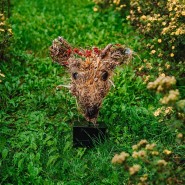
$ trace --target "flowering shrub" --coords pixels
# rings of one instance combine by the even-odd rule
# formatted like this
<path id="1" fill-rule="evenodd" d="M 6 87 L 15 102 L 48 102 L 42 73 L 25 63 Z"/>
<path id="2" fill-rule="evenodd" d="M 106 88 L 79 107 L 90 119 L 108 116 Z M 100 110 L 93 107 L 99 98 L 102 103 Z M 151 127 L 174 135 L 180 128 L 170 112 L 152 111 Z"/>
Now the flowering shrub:
<path id="1" fill-rule="evenodd" d="M 160 0 L 156 2 L 151 0 L 147 1 L 133 0 L 127 1 L 129 0 L 93 0 L 97 6 L 94 7 L 94 11 L 98 11 L 100 9 L 106 8 L 110 6 L 114 7 L 117 10 L 124 12 L 124 13 L 130 11 L 130 15 L 127 16 L 127 18 L 131 23 L 135 27 L 144 35 L 152 40 L 152 42 L 147 44 L 147 48 L 150 50 L 150 54 L 159 57 L 167 59 L 173 59 L 174 57 L 177 59 L 183 59 L 185 56 L 184 52 L 185 48 L 185 4 L 180 0 L 170 0 L 166 1 Z"/>
<path id="2" fill-rule="evenodd" d="M 175 129 L 173 128 L 177 129 L 178 133 L 184 134 L 185 132 L 184 128 L 185 112 L 185 100 L 183 99 L 179 100 L 180 98 L 180 93 L 178 89 L 174 89 L 175 85 L 176 85 L 176 81 L 175 77 L 166 76 L 165 74 L 161 74 L 154 82 L 149 82 L 147 86 L 148 89 L 153 90 L 154 90 L 161 95 L 162 95 L 162 99 L 161 97 L 160 102 L 163 106 L 155 111 L 154 114 L 158 119 L 159 117 L 159 122 L 167 124 L 172 128 Z"/>
<path id="3" fill-rule="evenodd" d="M 173 105 L 179 100 L 180 94 L 178 89 L 172 89 L 176 84 L 176 80 L 174 76 L 170 77 L 171 76 L 167 76 L 163 73 L 153 82 L 149 82 L 147 86 L 148 89 L 152 90 L 156 90 L 157 93 L 161 93 L 163 96 L 162 100 L 161 98 L 160 101 L 161 103 L 165 105 Z M 182 104 L 181 102 L 180 106 L 182 106 Z M 182 99 L 181 101 L 182 103 Z"/>
<path id="4" fill-rule="evenodd" d="M 1 77 L 5 77 L 5 76 L 2 72 L 1 74 L 1 69 L 0 72 L 0 84 L 2 82 Z"/>
<path id="5" fill-rule="evenodd" d="M 130 20 L 132 25 L 138 28 L 139 31 L 147 37 L 152 38 L 152 43 L 150 43 L 146 46 L 151 50 L 150 54 L 160 57 L 169 59 L 175 57 L 177 59 L 181 59 L 185 57 L 183 50 L 185 49 L 185 5 L 180 0 L 156 1 L 149 0 L 149 1 L 130 0 L 130 14 L 127 18 Z"/>
<path id="6" fill-rule="evenodd" d="M 97 5 L 94 7 L 94 11 L 96 11 L 104 9 L 110 7 L 112 7 L 119 11 L 123 14 L 125 14 L 129 8 L 129 0 L 93 0 L 93 2 Z"/>
<path id="7" fill-rule="evenodd" d="M 0 14 L 0 59 L 3 60 L 6 58 L 6 55 L 8 51 L 8 49 L 10 45 L 10 39 L 12 36 L 13 35 L 12 30 L 6 21 L 6 19 L 4 15 L 5 14 Z"/>
<path id="8" fill-rule="evenodd" d="M 157 144 L 153 143 L 149 143 L 147 140 L 143 139 L 138 143 L 137 144 L 132 146 L 132 151 L 130 154 L 125 152 L 121 152 L 121 154 L 116 154 L 112 159 L 112 164 L 114 164 L 123 165 L 124 169 L 124 173 L 126 173 L 128 177 L 128 184 L 136 184 L 140 185 L 155 184 L 167 184 L 182 183 L 183 181 L 183 171 L 180 176 L 176 176 L 176 172 L 182 171 L 182 167 L 178 166 L 178 162 L 174 160 L 174 156 L 172 151 L 170 150 L 159 147 Z"/>
<path id="9" fill-rule="evenodd" d="M 153 82 L 149 82 L 147 87 L 149 88 L 147 89 L 154 89 L 158 92 L 162 92 L 170 88 L 174 85 L 176 84 L 176 80 L 174 76 L 170 77 L 171 76 L 165 76 L 167 75 L 163 74 L 161 75 Z"/>

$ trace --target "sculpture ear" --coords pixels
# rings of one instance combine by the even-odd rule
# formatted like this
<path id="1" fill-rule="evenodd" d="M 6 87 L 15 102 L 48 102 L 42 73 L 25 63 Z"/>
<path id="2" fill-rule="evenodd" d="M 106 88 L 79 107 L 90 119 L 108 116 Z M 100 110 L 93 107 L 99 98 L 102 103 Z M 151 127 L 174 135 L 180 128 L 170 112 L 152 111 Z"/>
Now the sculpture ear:
<path id="1" fill-rule="evenodd" d="M 124 63 L 126 63 L 131 60 L 133 55 L 133 51 L 130 49 L 122 45 L 118 44 L 112 45 L 114 44 L 110 44 L 106 46 L 105 49 L 102 50 L 101 57 L 102 59 L 109 60 L 110 64 L 111 64 L 112 68 L 116 68 L 115 67 Z"/>
<path id="2" fill-rule="evenodd" d="M 68 59 L 71 57 L 72 53 L 72 48 L 68 42 L 63 38 L 62 37 L 58 37 L 58 38 L 54 40 L 51 47 L 49 48 L 51 57 L 53 61 L 58 63 L 63 66 L 68 67 Z"/>

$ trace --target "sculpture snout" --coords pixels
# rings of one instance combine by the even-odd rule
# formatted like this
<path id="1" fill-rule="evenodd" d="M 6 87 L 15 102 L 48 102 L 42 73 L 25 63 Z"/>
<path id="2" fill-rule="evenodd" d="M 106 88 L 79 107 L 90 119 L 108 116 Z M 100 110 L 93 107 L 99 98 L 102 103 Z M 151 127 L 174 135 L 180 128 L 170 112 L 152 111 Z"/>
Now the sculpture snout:
<path id="1" fill-rule="evenodd" d="M 86 109 L 86 113 L 87 117 L 89 117 L 91 119 L 96 118 L 99 111 L 99 107 L 96 105 L 92 105 L 94 106 L 89 107 Z"/>

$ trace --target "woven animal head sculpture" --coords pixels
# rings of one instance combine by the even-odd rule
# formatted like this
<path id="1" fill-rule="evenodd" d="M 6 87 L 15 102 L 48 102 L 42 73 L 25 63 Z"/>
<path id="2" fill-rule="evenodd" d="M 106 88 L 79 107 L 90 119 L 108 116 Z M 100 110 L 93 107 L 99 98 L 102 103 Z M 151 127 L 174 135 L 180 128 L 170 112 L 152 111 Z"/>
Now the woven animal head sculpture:
<path id="1" fill-rule="evenodd" d="M 125 63 L 131 59 L 133 53 L 130 49 L 123 46 L 119 44 L 109 44 L 103 49 L 101 49 L 94 47 L 90 49 L 74 48 L 65 40 L 61 37 L 54 40 L 52 45 L 50 48 L 50 53 L 53 60 L 54 61 L 67 68 L 71 76 L 71 84 L 68 86 L 60 85 L 69 88 L 71 92 L 77 99 L 80 109 L 86 120 L 95 124 L 97 119 L 100 107 L 103 99 L 107 94 L 110 88 L 113 84 L 111 80 L 115 67 L 124 63 Z"/>

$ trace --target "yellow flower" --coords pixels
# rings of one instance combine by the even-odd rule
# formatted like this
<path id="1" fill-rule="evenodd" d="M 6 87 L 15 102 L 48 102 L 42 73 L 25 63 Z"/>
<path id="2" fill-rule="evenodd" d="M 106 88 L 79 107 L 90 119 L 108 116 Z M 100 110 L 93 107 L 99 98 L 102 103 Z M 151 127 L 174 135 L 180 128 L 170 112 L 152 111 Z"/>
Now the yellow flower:
<path id="1" fill-rule="evenodd" d="M 163 55 L 164 54 L 160 53 L 159 52 L 158 57 L 162 57 Z"/>
<path id="2" fill-rule="evenodd" d="M 1 20 L 4 21 L 5 19 L 5 17 L 2 13 Z"/>
<path id="3" fill-rule="evenodd" d="M 137 10 L 140 14 L 141 12 L 141 7 L 137 7 Z"/>
<path id="4" fill-rule="evenodd" d="M 141 166 L 136 164 L 137 165 L 133 165 L 133 166 L 129 168 L 129 171 L 130 175 L 134 175 L 136 173 L 140 170 Z"/>
<path id="5" fill-rule="evenodd" d="M 1 77 L 5 77 L 5 75 L 1 73 L 0 74 Z"/>
<path id="6" fill-rule="evenodd" d="M 1 73 L 1 69 L 0 71 L 0 75 L 1 77 L 5 77 L 5 75 Z M 2 82 L 1 78 L 0 80 L 0 84 Z"/>
<path id="7" fill-rule="evenodd" d="M 165 77 L 166 76 L 165 73 L 163 73 L 159 76 L 161 77 Z"/>
<path id="8" fill-rule="evenodd" d="M 148 89 L 155 89 L 159 92 L 163 91 L 163 90 L 168 88 L 171 87 L 171 86 L 176 84 L 176 80 L 175 77 L 165 76 L 165 74 L 163 73 L 153 82 L 149 82 L 147 86 Z"/>
<path id="9" fill-rule="evenodd" d="M 164 68 L 160 67 L 158 69 L 159 72 L 163 71 L 163 69 Z"/>
<path id="10" fill-rule="evenodd" d="M 97 6 L 96 8 L 95 6 L 93 9 L 94 12 L 97 12 L 98 10 Z"/>
<path id="11" fill-rule="evenodd" d="M 138 145 L 133 145 L 132 148 L 133 150 L 137 150 L 138 149 Z"/>
<path id="12" fill-rule="evenodd" d="M 178 139 L 179 137 L 179 139 L 183 138 L 183 134 L 181 133 L 180 132 L 177 136 Z"/>
<path id="13" fill-rule="evenodd" d="M 161 109 L 159 108 L 154 112 L 154 116 L 156 116 L 156 117 L 160 115 L 161 111 Z"/>
<path id="14" fill-rule="evenodd" d="M 155 54 L 156 52 L 157 51 L 153 50 L 152 49 L 151 54 Z"/>
<path id="15" fill-rule="evenodd" d="M 126 159 L 129 155 L 129 154 L 125 152 L 121 152 L 121 154 L 119 155 L 117 154 L 113 157 L 112 162 L 114 164 L 122 164 Z"/>
<path id="16" fill-rule="evenodd" d="M 146 20 L 147 17 L 144 15 L 143 15 L 139 18 L 142 20 Z"/>
<path id="17" fill-rule="evenodd" d="M 175 46 L 172 46 L 172 50 L 176 49 L 175 48 Z"/>
<path id="18" fill-rule="evenodd" d="M 166 63 L 165 65 L 166 69 L 169 69 L 171 66 L 170 65 Z"/>
<path id="19" fill-rule="evenodd" d="M 114 0 L 113 3 L 117 5 L 121 4 L 120 3 L 120 0 Z"/>
<path id="20" fill-rule="evenodd" d="M 126 7 L 126 4 L 123 4 L 119 7 L 121 8 Z"/>
<path id="21" fill-rule="evenodd" d="M 140 150 L 139 152 L 134 151 L 132 155 L 133 158 L 144 157 L 146 156 L 146 152 L 144 150 Z"/>
<path id="22" fill-rule="evenodd" d="M 170 150 L 165 149 L 163 152 L 164 154 L 169 155 L 172 153 Z"/>
<path id="23" fill-rule="evenodd" d="M 138 152 L 139 156 L 140 157 L 146 157 L 146 152 L 143 150 L 141 150 Z"/>
<path id="24" fill-rule="evenodd" d="M 150 77 L 150 75 L 146 76 L 146 77 L 144 81 L 144 83 L 147 83 L 149 81 Z"/>
<path id="25" fill-rule="evenodd" d="M 130 16 L 127 16 L 126 19 L 129 20 L 130 18 Z"/>
<path id="26" fill-rule="evenodd" d="M 13 32 L 12 34 L 12 29 L 8 29 L 8 31 L 12 36 Z"/>
<path id="27" fill-rule="evenodd" d="M 165 113 L 166 115 L 171 113 L 173 111 L 172 107 L 168 107 L 165 109 Z"/>
<path id="28" fill-rule="evenodd" d="M 172 7 L 169 7 L 168 10 L 171 11 L 172 11 Z"/>
<path id="29" fill-rule="evenodd" d="M 151 63 L 147 62 L 149 63 L 146 63 L 146 68 L 148 69 L 152 69 L 153 68 Z"/>
<path id="30" fill-rule="evenodd" d="M 172 53 L 171 52 L 170 57 L 174 57 L 174 53 Z"/>
<path id="31" fill-rule="evenodd" d="M 145 139 L 143 139 L 137 144 L 140 146 L 147 144 L 149 142 Z"/>
<path id="32" fill-rule="evenodd" d="M 148 179 L 148 175 L 146 174 L 144 174 L 141 178 L 140 176 L 140 181 L 143 182 L 144 182 Z"/>
<path id="33" fill-rule="evenodd" d="M 162 41 L 162 39 L 158 39 L 158 43 L 161 43 Z"/>
<path id="34" fill-rule="evenodd" d="M 154 155 L 159 155 L 159 152 L 157 151 L 152 151 L 151 154 Z"/>
<path id="35" fill-rule="evenodd" d="M 179 98 L 179 90 L 177 89 L 175 90 L 170 90 L 168 95 L 164 96 L 160 101 L 162 104 L 166 104 L 177 101 Z"/>
<path id="36" fill-rule="evenodd" d="M 138 158 L 138 152 L 134 151 L 132 155 L 133 158 Z"/>
<path id="37" fill-rule="evenodd" d="M 150 144 L 147 144 L 145 148 L 147 150 L 153 150 L 153 148 L 157 145 L 154 143 Z"/>
<path id="38" fill-rule="evenodd" d="M 157 163 L 159 166 L 166 166 L 167 164 L 168 163 L 164 160 L 158 160 Z"/>
<path id="39" fill-rule="evenodd" d="M 0 22 L 0 26 L 2 26 L 6 24 L 4 22 Z"/>
<path id="40" fill-rule="evenodd" d="M 139 68 L 138 69 L 140 72 L 144 67 L 145 66 L 142 66 Z"/>

